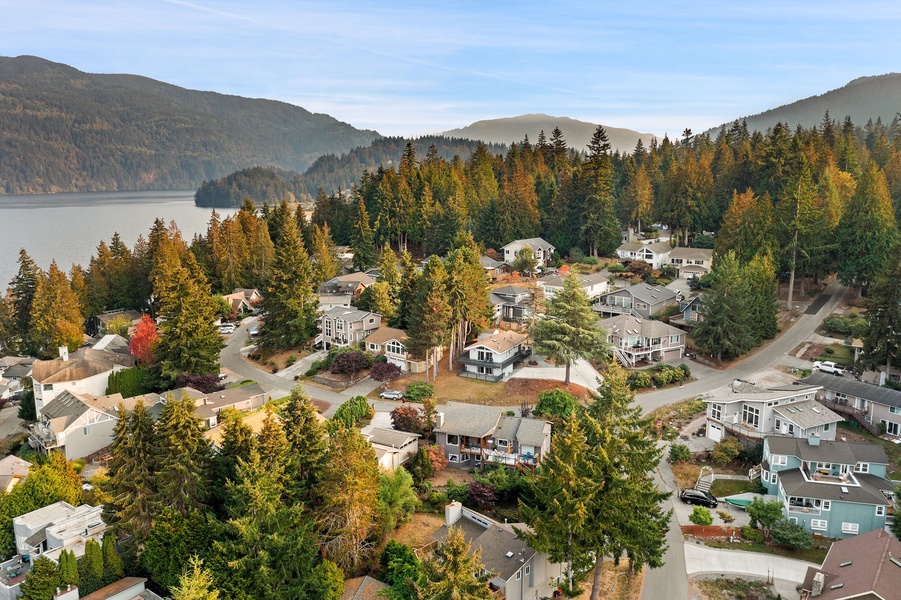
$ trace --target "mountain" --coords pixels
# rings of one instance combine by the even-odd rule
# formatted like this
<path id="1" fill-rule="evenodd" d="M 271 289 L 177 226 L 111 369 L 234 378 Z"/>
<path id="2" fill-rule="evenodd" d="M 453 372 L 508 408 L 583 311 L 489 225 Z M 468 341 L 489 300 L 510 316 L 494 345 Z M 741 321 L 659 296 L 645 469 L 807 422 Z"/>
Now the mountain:
<path id="1" fill-rule="evenodd" d="M 763 132 L 780 122 L 787 123 L 792 130 L 799 124 L 806 128 L 820 124 L 827 110 L 832 118 L 840 124 L 848 115 L 855 125 L 862 126 L 871 118 L 874 122 L 880 117 L 887 126 L 901 109 L 901 73 L 891 73 L 883 75 L 858 78 L 838 89 L 804 99 L 745 118 L 749 129 Z M 708 132 L 714 137 L 719 131 L 719 127 Z"/>
<path id="2" fill-rule="evenodd" d="M 579 150 L 586 148 L 598 125 L 565 117 L 556 117 L 543 114 L 529 114 L 515 117 L 478 121 L 465 127 L 442 132 L 446 136 L 481 140 L 488 142 L 507 144 L 514 142 L 519 143 L 527 134 L 531 143 L 536 143 L 540 131 L 544 131 L 548 140 L 554 128 L 559 127 L 568 145 Z M 627 129 L 604 126 L 613 149 L 625 152 L 631 152 L 640 138 L 646 147 L 655 134 L 641 133 Z"/>
<path id="3" fill-rule="evenodd" d="M 258 165 L 302 172 L 323 154 L 346 152 L 381 137 L 377 132 L 357 129 L 328 115 L 316 114 L 288 103 L 190 90 L 139 76 L 114 74 L 90 74 L 36 57 L 24 56 L 14 58 L 0 57 L 0 193 L 40 193 L 44 192 L 197 188 L 202 181 L 218 178 L 242 168 Z"/>

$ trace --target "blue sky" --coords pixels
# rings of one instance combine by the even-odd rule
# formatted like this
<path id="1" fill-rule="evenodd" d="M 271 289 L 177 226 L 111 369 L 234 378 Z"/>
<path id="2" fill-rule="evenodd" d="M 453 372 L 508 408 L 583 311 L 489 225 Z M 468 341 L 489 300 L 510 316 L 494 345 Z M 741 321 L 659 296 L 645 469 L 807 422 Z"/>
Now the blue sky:
<path id="1" fill-rule="evenodd" d="M 138 74 L 189 88 L 286 101 L 383 134 L 414 136 L 463 126 L 475 120 L 541 112 L 657 134 L 678 135 L 687 126 L 697 131 L 842 86 L 856 77 L 901 71 L 901 1 L 759 1 L 545 2 L 464 1 L 450 2 L 343 2 L 196 0 L 0 0 L 0 56 L 35 55 L 89 72 Z"/>

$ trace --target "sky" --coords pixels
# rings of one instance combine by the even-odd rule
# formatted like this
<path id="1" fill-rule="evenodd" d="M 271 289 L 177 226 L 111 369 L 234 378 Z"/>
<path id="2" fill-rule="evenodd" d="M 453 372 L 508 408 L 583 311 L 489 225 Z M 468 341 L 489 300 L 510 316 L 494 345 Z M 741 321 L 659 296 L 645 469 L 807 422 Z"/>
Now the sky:
<path id="1" fill-rule="evenodd" d="M 734 0 L 576 1 L 520 1 L 392 2 L 254 0 L 0 0 L 0 56 L 34 55 L 93 73 L 133 73 L 187 88 L 285 101 L 385 135 L 418 136 L 464 126 L 477 120 L 541 113 L 673 137 L 690 127 L 695 132 L 843 86 L 857 77 L 901 71 L 901 2 L 894 0 L 865 1 Z"/>

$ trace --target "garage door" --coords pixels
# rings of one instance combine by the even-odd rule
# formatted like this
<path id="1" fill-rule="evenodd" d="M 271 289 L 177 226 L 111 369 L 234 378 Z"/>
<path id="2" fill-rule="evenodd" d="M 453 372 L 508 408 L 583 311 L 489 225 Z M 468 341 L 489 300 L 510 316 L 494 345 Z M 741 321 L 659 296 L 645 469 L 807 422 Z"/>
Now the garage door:
<path id="1" fill-rule="evenodd" d="M 722 439 L 723 435 L 723 429 L 721 425 L 715 424 L 711 422 L 708 422 L 707 429 L 707 437 L 713 441 L 718 442 Z"/>

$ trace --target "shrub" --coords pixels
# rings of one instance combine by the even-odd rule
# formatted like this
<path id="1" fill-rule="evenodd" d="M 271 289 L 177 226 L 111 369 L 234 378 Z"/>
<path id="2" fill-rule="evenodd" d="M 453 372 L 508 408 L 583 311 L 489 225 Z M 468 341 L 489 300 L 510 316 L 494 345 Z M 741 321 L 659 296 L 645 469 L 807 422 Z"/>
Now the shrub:
<path id="1" fill-rule="evenodd" d="M 634 389 L 642 389 L 651 387 L 652 383 L 651 374 L 647 371 L 635 371 L 630 374 L 629 377 L 630 386 Z"/>
<path id="2" fill-rule="evenodd" d="M 687 364 L 683 363 L 681 364 L 680 364 L 678 368 L 682 370 L 685 379 L 686 378 L 687 379 L 691 377 L 691 372 L 690 368 Z"/>
<path id="3" fill-rule="evenodd" d="M 308 377 L 313 377 L 325 368 L 327 368 L 327 359 L 321 359 L 313 362 L 310 367 L 304 375 Z"/>
<path id="4" fill-rule="evenodd" d="M 455 484 L 453 480 L 448 478 L 446 486 L 446 494 L 448 499 L 454 501 L 461 502 L 461 503 L 467 500 L 468 491 L 468 487 L 466 483 Z"/>
<path id="5" fill-rule="evenodd" d="M 381 363 L 383 364 L 388 362 L 388 357 L 383 354 L 376 356 L 375 360 L 373 361 L 377 364 Z"/>
<path id="6" fill-rule="evenodd" d="M 407 400 L 413 402 L 421 402 L 426 398 L 432 398 L 434 394 L 434 389 L 432 385 L 422 382 L 415 381 L 410 383 L 407 387 L 404 394 Z"/>
<path id="7" fill-rule="evenodd" d="M 586 257 L 582 262 L 587 265 L 596 266 L 599 264 L 599 260 L 595 257 Z"/>
<path id="8" fill-rule="evenodd" d="M 824 348 L 824 352 L 829 355 L 834 354 L 835 350 L 830 346 L 828 346 Z"/>
<path id="9" fill-rule="evenodd" d="M 761 543 L 765 540 L 762 532 L 748 525 L 744 525 L 740 529 L 742 537 L 749 541 L 757 543 Z"/>
<path id="10" fill-rule="evenodd" d="M 711 457 L 715 461 L 725 466 L 727 464 L 739 456 L 744 449 L 744 446 L 738 438 L 729 436 L 723 439 L 714 446 Z"/>
<path id="11" fill-rule="evenodd" d="M 567 391 L 559 389 L 542 391 L 538 395 L 539 400 L 533 412 L 537 416 L 551 416 L 565 418 L 573 414 L 579 405 L 578 399 Z"/>
<path id="12" fill-rule="evenodd" d="M 809 549 L 813 544 L 813 536 L 800 525 L 787 519 L 783 519 L 773 524 L 770 530 L 770 534 L 773 541 L 780 545 L 790 548 Z"/>
<path id="13" fill-rule="evenodd" d="M 370 376 L 375 380 L 381 382 L 393 381 L 400 377 L 401 371 L 397 365 L 390 363 L 377 361 L 372 367 L 370 371 Z"/>
<path id="14" fill-rule="evenodd" d="M 342 424 L 348 427 L 353 427 L 361 420 L 365 418 L 371 418 L 373 414 L 373 410 L 364 396 L 354 396 L 339 406 L 335 413 L 334 417 L 328 422 L 334 431 L 336 424 Z"/>
<path id="15" fill-rule="evenodd" d="M 368 369 L 372 366 L 372 357 L 367 354 L 359 352 L 349 352 L 337 356 L 330 368 L 330 372 L 334 374 L 350 374 L 352 379 L 361 371 Z"/>
<path id="16" fill-rule="evenodd" d="M 175 381 L 175 388 L 179 388 L 190 387 L 206 394 L 210 394 L 225 389 L 219 379 L 218 374 L 213 373 L 209 374 L 184 373 L 178 376 Z"/>
<path id="17" fill-rule="evenodd" d="M 111 373 L 107 384 L 106 395 L 121 393 L 123 398 L 129 398 L 150 392 L 152 387 L 147 383 L 148 373 L 148 369 L 145 367 L 136 366 Z"/>
<path id="18" fill-rule="evenodd" d="M 695 506 L 692 512 L 689 516 L 689 519 L 693 524 L 701 526 L 708 526 L 713 524 L 713 517 L 709 509 L 699 506 Z"/>
<path id="19" fill-rule="evenodd" d="M 585 258 L 585 253 L 578 247 L 574 247 L 569 250 L 569 257 L 570 261 L 575 262 L 582 262 Z"/>
<path id="20" fill-rule="evenodd" d="M 723 522 L 727 525 L 735 521 L 735 517 L 727 512 L 722 510 L 717 510 L 717 514 Z"/>
<path id="21" fill-rule="evenodd" d="M 692 459 L 692 454 L 688 446 L 681 444 L 672 444 L 669 449 L 669 459 L 670 463 L 687 462 Z"/>
<path id="22" fill-rule="evenodd" d="M 607 269 L 609 272 L 614 274 L 627 272 L 628 270 L 623 264 L 618 262 L 615 262 L 608 265 Z"/>
<path id="23" fill-rule="evenodd" d="M 403 404 L 393 409 L 390 413 L 393 428 L 397 430 L 421 435 L 425 433 L 426 429 L 425 417 L 417 407 L 410 405 Z"/>
<path id="24" fill-rule="evenodd" d="M 496 494 L 494 486 L 489 484 L 476 481 L 472 481 L 467 484 L 467 488 L 466 501 L 468 505 L 481 509 L 489 509 L 493 508 L 496 502 Z"/>
<path id="25" fill-rule="evenodd" d="M 296 363 L 297 359 L 298 358 L 294 355 L 290 355 L 286 360 L 286 367 L 292 366 L 292 365 Z"/>

